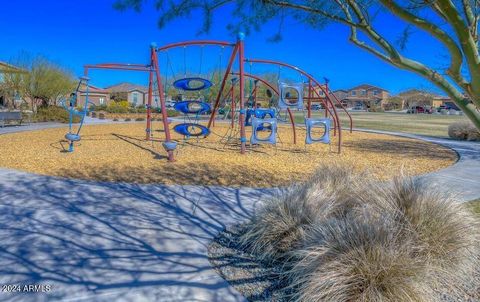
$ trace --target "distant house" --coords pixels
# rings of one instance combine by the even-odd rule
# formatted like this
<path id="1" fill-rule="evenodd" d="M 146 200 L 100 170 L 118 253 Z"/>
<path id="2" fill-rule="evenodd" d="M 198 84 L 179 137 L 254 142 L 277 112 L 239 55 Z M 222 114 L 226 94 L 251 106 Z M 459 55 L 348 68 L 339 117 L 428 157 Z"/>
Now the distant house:
<path id="1" fill-rule="evenodd" d="M 147 103 L 148 93 L 148 87 L 140 85 L 129 83 L 122 83 L 111 86 L 105 88 L 110 94 L 111 99 L 118 100 L 126 100 L 133 106 L 145 105 Z"/>
<path id="2" fill-rule="evenodd" d="M 387 100 L 389 96 L 389 92 L 382 88 L 375 86 L 367 84 L 363 84 L 358 86 L 348 89 L 337 90 L 333 92 L 338 99 L 347 107 L 353 107 L 367 109 L 373 107 L 383 106 L 383 103 Z"/>
<path id="3" fill-rule="evenodd" d="M 436 108 L 443 106 L 459 110 L 455 104 L 450 98 L 446 96 L 442 96 L 426 91 L 415 89 L 411 89 L 402 92 L 391 98 L 402 100 L 402 105 L 403 109 L 410 108 L 414 106 L 430 106 Z"/>
<path id="4" fill-rule="evenodd" d="M 88 94 L 88 100 L 97 106 L 107 105 L 111 102 L 110 97 L 110 91 L 95 86 L 89 85 Z M 80 105 L 84 104 L 87 93 L 85 87 L 83 87 L 79 90 L 81 90 L 77 99 L 77 103 Z"/>
<path id="5" fill-rule="evenodd" d="M 2 61 L 0 61 L 0 74 L 3 73 L 21 73 L 26 71 L 21 68 Z"/>
<path id="6" fill-rule="evenodd" d="M 433 99 L 432 106 L 435 107 L 446 106 L 446 107 L 457 110 L 461 110 L 460 109 L 450 97 L 444 96 L 437 96 Z"/>
<path id="7" fill-rule="evenodd" d="M 23 73 L 26 71 L 16 66 L 0 61 L 0 108 L 5 107 L 9 107 L 13 105 L 14 107 L 18 105 L 22 102 L 21 96 L 19 95 L 17 91 L 12 91 L 4 86 L 2 83 L 4 78 L 3 79 L 3 74 L 8 73 Z"/>

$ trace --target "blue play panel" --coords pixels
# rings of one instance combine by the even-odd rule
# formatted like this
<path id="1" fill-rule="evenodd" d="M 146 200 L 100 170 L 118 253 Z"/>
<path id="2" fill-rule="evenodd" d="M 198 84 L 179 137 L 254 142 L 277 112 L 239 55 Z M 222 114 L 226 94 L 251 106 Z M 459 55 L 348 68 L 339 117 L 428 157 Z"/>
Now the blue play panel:
<path id="1" fill-rule="evenodd" d="M 173 83 L 173 86 L 177 89 L 188 91 L 197 91 L 210 88 L 213 85 L 212 82 L 206 79 L 198 77 L 190 77 L 188 78 L 184 78 L 177 80 Z M 200 85 L 195 85 L 198 84 Z"/>

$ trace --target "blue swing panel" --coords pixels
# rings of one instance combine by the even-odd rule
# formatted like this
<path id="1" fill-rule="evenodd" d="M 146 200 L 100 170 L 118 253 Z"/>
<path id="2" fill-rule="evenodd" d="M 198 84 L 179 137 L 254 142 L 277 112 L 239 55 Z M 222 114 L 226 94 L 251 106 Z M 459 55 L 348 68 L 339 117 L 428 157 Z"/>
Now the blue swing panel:
<path id="1" fill-rule="evenodd" d="M 330 144 L 331 119 L 326 118 L 320 119 L 305 118 L 306 130 L 306 137 L 305 142 L 306 144 L 321 143 Z M 313 138 L 311 132 L 314 127 L 319 127 L 317 126 L 324 127 L 325 131 L 323 135 L 319 138 Z"/>
<path id="2" fill-rule="evenodd" d="M 204 102 L 191 100 L 187 100 L 189 101 L 183 101 L 175 103 L 174 108 L 176 110 L 183 113 L 184 114 L 201 114 L 210 111 L 211 107 L 210 104 Z"/>
<path id="3" fill-rule="evenodd" d="M 253 144 L 258 144 L 262 143 L 271 144 L 276 144 L 277 130 L 277 118 L 273 118 L 261 119 L 254 117 L 252 119 L 252 134 L 250 139 L 250 143 Z M 269 125 L 265 128 L 269 128 L 271 132 L 269 136 L 267 138 L 263 139 L 259 138 L 258 135 L 259 129 L 260 127 L 264 128 L 263 126 L 264 124 L 268 124 Z"/>
<path id="4" fill-rule="evenodd" d="M 177 89 L 188 91 L 197 91 L 210 88 L 213 85 L 212 82 L 206 79 L 198 77 L 190 77 L 188 78 L 184 78 L 177 80 L 173 83 L 173 86 Z M 193 82 L 199 82 L 202 84 L 198 86 L 191 86 L 192 81 Z"/>
<path id="5" fill-rule="evenodd" d="M 282 82 L 279 82 L 279 108 L 282 109 L 293 108 L 302 109 L 304 108 L 303 101 L 303 83 L 290 84 Z M 292 103 L 291 100 L 287 99 L 288 90 L 295 90 L 297 93 L 298 97 L 296 101 Z"/>
<path id="6" fill-rule="evenodd" d="M 206 127 L 202 125 L 194 123 L 182 123 L 174 126 L 173 130 L 178 133 L 185 136 L 186 137 L 194 137 L 207 136 L 210 134 L 210 130 Z M 189 130 L 193 128 L 197 128 L 200 129 L 200 132 L 193 132 Z"/>
<path id="7" fill-rule="evenodd" d="M 252 120 L 251 122 L 252 117 L 255 117 L 260 119 L 264 119 L 268 116 L 271 118 L 275 118 L 275 110 L 271 108 L 259 108 L 255 109 L 248 109 L 245 121 L 245 126 L 251 126 Z M 258 127 L 262 129 L 258 129 L 263 131 L 263 126 Z"/>

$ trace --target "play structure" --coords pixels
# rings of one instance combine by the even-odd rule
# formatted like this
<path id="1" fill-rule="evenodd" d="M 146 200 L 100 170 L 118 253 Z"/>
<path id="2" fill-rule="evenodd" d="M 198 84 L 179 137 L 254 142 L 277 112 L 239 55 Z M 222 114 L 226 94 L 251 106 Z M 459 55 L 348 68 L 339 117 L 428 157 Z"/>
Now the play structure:
<path id="1" fill-rule="evenodd" d="M 174 152 L 178 146 L 178 141 L 172 139 L 171 130 L 175 131 L 186 139 L 193 137 L 200 139 L 214 133 L 215 121 L 220 122 L 220 111 L 231 120 L 228 133 L 216 135 L 226 142 L 233 142 L 239 145 L 239 150 L 243 155 L 247 150 L 247 142 L 251 145 L 268 144 L 277 145 L 277 130 L 280 124 L 290 124 L 293 134 L 293 144 L 297 143 L 295 115 L 303 117 L 306 133 L 305 144 L 321 143 L 330 144 L 332 135 L 336 136 L 337 150 L 340 154 L 342 143 L 342 130 L 338 110 L 343 110 L 349 119 L 351 132 L 353 126 L 351 117 L 342 104 L 328 89 L 328 79 L 322 84 L 304 70 L 283 62 L 251 58 L 245 58 L 244 34 L 240 33 L 235 43 L 222 41 L 204 40 L 175 43 L 159 47 L 152 42 L 150 49 L 150 61 L 146 64 L 131 64 L 111 63 L 84 65 L 84 77 L 88 76 L 91 69 L 123 70 L 148 73 L 149 85 L 146 106 L 146 140 L 152 140 L 152 111 L 157 103 L 162 117 L 164 137 L 162 144 L 168 155 L 168 161 L 174 161 Z M 275 81 L 267 80 L 260 74 L 253 74 L 253 65 L 266 65 L 291 71 L 298 76 L 298 80 L 282 78 L 280 71 Z M 174 104 L 174 109 L 182 114 L 183 119 L 175 119 L 176 124 L 167 116 L 166 99 L 176 95 L 180 96 Z M 207 49 L 218 49 L 218 60 L 209 68 L 203 64 Z M 183 73 L 174 64 L 171 54 L 176 51 L 182 53 Z M 312 103 L 320 103 L 324 110 L 324 117 L 312 117 Z M 68 138 L 73 151 L 73 143 L 80 139 L 79 134 L 83 120 L 76 134 L 70 129 Z M 200 53 L 198 60 L 192 60 L 186 52 L 195 47 Z M 87 100 L 83 111 L 77 113 L 71 108 L 67 108 L 71 114 L 87 114 Z M 258 93 L 263 92 L 263 102 L 267 104 L 266 108 L 261 107 Z M 198 71 L 187 68 L 188 64 L 198 64 Z M 246 127 L 251 127 L 251 138 L 246 138 Z M 321 136 L 312 135 L 315 129 L 323 131 Z M 229 53 L 227 61 L 222 60 L 225 52 Z M 245 65 L 251 66 L 248 73 Z M 259 135 L 268 130 L 268 135 Z"/>
<path id="2" fill-rule="evenodd" d="M 74 152 L 74 143 L 79 142 L 81 139 L 80 132 L 83 126 L 85 118 L 89 111 L 89 106 L 94 106 L 94 104 L 90 102 L 88 98 L 89 94 L 89 87 L 88 83 L 89 79 L 88 77 L 81 77 L 77 86 L 76 90 L 70 96 L 69 100 L 62 100 L 61 104 L 69 114 L 69 130 L 65 137 L 69 144 L 68 152 Z M 78 95 L 83 91 L 80 89 L 85 89 L 85 100 L 83 104 L 78 104 Z M 74 131 L 74 117 L 77 116 L 81 119 L 78 126 Z"/>

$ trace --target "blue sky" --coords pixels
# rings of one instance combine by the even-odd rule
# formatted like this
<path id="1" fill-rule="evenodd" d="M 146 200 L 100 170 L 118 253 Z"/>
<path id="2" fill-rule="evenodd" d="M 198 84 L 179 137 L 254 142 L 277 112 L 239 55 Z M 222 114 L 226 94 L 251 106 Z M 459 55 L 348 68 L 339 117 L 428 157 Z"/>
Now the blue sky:
<path id="1" fill-rule="evenodd" d="M 83 64 L 108 62 L 147 63 L 150 42 L 155 41 L 158 45 L 186 40 L 200 39 L 233 40 L 234 38 L 225 28 L 229 15 L 228 9 L 222 10 L 215 19 L 213 28 L 209 34 L 197 36 L 197 32 L 201 25 L 201 14 L 193 14 L 189 19 L 177 19 L 160 30 L 157 25 L 158 13 L 154 10 L 152 1 L 148 1 L 142 12 L 138 13 L 132 11 L 120 12 L 112 8 L 113 0 L 93 0 L 71 1 L 46 0 L 41 1 L 5 1 L 1 4 L 2 16 L 2 24 L 0 28 L 0 60 L 7 61 L 24 51 L 34 54 L 41 54 L 54 61 L 67 67 L 80 76 L 83 72 Z M 282 42 L 274 43 L 266 41 L 277 31 L 277 24 L 273 22 L 266 25 L 261 32 L 252 34 L 246 38 L 246 56 L 279 60 L 301 67 L 320 79 L 325 76 L 329 78 L 333 89 L 347 88 L 363 83 L 368 83 L 386 88 L 394 93 L 411 88 L 436 90 L 431 84 L 417 76 L 390 66 L 348 42 L 348 29 L 341 25 L 333 24 L 322 30 L 314 30 L 292 20 L 285 23 Z M 431 49 L 438 49 L 439 45 L 420 32 L 414 32 L 406 53 L 410 56 L 425 61 L 434 66 L 441 66 L 444 60 L 440 53 L 432 55 Z M 125 81 L 142 84 L 147 82 L 146 75 L 133 73 L 95 71 L 90 74 L 92 84 L 102 87 Z M 403 27 L 400 22 L 387 16 L 378 19 L 377 24 L 387 36 L 395 40 Z M 218 56 L 213 51 L 206 54 L 212 59 L 204 58 L 204 70 L 218 62 Z M 198 55 L 198 50 L 191 49 L 192 59 Z M 177 55 L 177 61 L 181 61 L 181 56 Z"/>

